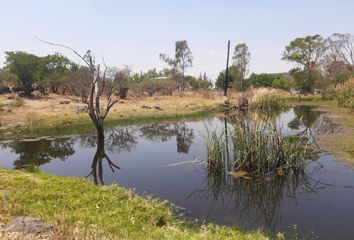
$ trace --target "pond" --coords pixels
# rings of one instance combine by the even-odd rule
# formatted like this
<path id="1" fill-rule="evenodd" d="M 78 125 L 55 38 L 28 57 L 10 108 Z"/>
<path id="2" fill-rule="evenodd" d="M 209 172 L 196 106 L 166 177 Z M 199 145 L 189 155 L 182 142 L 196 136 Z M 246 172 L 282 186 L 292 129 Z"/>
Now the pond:
<path id="1" fill-rule="evenodd" d="M 289 236 L 325 239 L 354 239 L 354 173 L 351 167 L 337 161 L 335 157 L 325 153 L 320 153 L 317 160 L 309 164 L 305 172 L 307 177 L 300 179 L 293 177 L 274 177 L 263 180 L 250 180 L 239 178 L 226 174 L 215 176 L 207 173 L 205 164 L 206 154 L 204 139 L 207 125 L 223 127 L 225 123 L 222 116 L 195 121 L 182 121 L 174 123 L 144 124 L 107 129 L 105 142 L 97 147 L 95 135 L 72 136 L 59 138 L 33 139 L 11 142 L 1 142 L 0 147 L 0 167 L 9 169 L 38 168 L 42 171 L 64 176 L 86 177 L 98 184 L 116 183 L 122 186 L 135 189 L 138 194 L 147 194 L 171 201 L 189 218 L 229 225 L 236 225 L 248 230 L 260 228 L 270 233 L 285 232 Z M 323 112 L 314 111 L 311 107 L 295 107 L 280 114 L 276 120 L 282 132 L 290 135 L 301 133 L 312 135 L 321 135 L 341 131 L 341 127 L 332 124 Z"/>

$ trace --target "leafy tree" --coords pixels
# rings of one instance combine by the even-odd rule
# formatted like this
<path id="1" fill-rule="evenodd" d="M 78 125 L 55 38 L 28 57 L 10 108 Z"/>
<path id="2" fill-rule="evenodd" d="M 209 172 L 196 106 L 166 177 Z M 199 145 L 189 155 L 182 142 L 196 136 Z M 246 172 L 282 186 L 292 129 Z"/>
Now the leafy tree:
<path id="1" fill-rule="evenodd" d="M 282 77 L 277 78 L 272 81 L 272 85 L 270 85 L 274 88 L 276 88 L 286 90 L 290 90 L 291 87 L 293 87 L 293 83 L 291 82 L 290 78 L 284 76 L 280 76 Z"/>
<path id="2" fill-rule="evenodd" d="M 132 82 L 136 83 L 140 83 L 146 80 L 154 79 L 159 77 L 163 76 L 162 74 L 157 72 L 155 67 L 154 69 L 150 69 L 145 73 L 137 73 L 133 74 L 131 78 Z"/>
<path id="3" fill-rule="evenodd" d="M 240 89 L 242 92 L 243 88 L 243 82 L 248 72 L 248 67 L 251 55 L 249 51 L 248 46 L 244 43 L 240 43 L 242 44 L 237 44 L 235 47 L 234 54 L 232 58 L 234 60 L 233 65 L 236 67 L 237 71 L 236 79 L 240 82 Z"/>
<path id="4" fill-rule="evenodd" d="M 289 90 L 291 85 L 290 80 L 287 76 L 286 78 L 283 74 L 278 73 L 272 74 L 264 73 L 258 74 L 252 73 L 250 77 L 247 80 L 248 86 L 259 87 L 270 87 L 282 89 L 287 90 Z"/>
<path id="5" fill-rule="evenodd" d="M 46 56 L 41 58 L 42 63 L 41 66 L 39 83 L 44 86 L 48 86 L 52 92 L 57 93 L 59 88 L 61 84 L 68 80 L 68 76 L 70 72 L 74 72 L 78 70 L 78 65 L 74 63 L 66 57 L 58 53 Z"/>
<path id="6" fill-rule="evenodd" d="M 205 72 L 203 75 L 201 73 L 198 77 L 198 78 L 191 76 L 187 76 L 186 79 L 194 90 L 203 89 L 208 89 L 212 87 L 213 85 L 211 81 L 206 74 Z"/>
<path id="7" fill-rule="evenodd" d="M 238 86 L 233 82 L 236 82 L 237 76 L 239 76 L 238 72 L 238 68 L 235 66 L 230 66 L 228 70 L 228 79 L 229 87 L 233 85 L 235 87 L 238 89 L 239 89 Z M 224 70 L 220 72 L 217 78 L 215 83 L 215 87 L 218 89 L 224 89 L 225 83 L 225 70 Z"/>
<path id="8" fill-rule="evenodd" d="M 171 59 L 168 55 L 164 54 L 160 54 L 160 59 L 166 62 L 171 68 L 173 76 L 179 75 L 181 78 L 181 90 L 183 91 L 185 88 L 185 72 L 187 68 L 192 66 L 193 58 L 192 53 L 189 48 L 186 40 L 181 40 L 183 41 L 176 41 L 175 46 L 175 57 Z"/>
<path id="9" fill-rule="evenodd" d="M 324 54 L 327 49 L 326 43 L 320 35 L 312 35 L 314 36 L 309 36 L 302 38 L 296 38 L 295 40 L 291 41 L 289 45 L 285 49 L 282 59 L 285 60 L 297 63 L 303 66 L 302 74 L 303 80 L 301 88 L 309 93 L 313 88 L 315 78 L 314 76 L 315 70 L 320 59 Z M 298 79 L 298 83 L 301 81 Z"/>
<path id="10" fill-rule="evenodd" d="M 16 75 L 18 79 L 24 88 L 24 92 L 26 96 L 30 96 L 33 89 L 32 86 L 38 80 L 41 66 L 42 62 L 40 58 L 32 54 L 27 53 L 19 51 L 13 52 L 5 52 L 6 56 L 6 67 L 11 73 Z"/>

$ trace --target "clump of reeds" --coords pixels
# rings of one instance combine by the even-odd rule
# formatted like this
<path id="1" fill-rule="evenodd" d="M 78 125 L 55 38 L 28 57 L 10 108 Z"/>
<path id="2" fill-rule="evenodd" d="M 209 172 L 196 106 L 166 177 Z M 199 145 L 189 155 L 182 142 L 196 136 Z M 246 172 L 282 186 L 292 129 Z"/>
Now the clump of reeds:
<path id="1" fill-rule="evenodd" d="M 258 111 L 278 111 L 284 109 L 286 105 L 285 104 L 285 99 L 281 96 L 277 94 L 273 93 L 264 93 L 266 94 L 256 95 L 251 99 L 250 103 L 250 107 Z"/>
<path id="2" fill-rule="evenodd" d="M 304 169 L 306 165 L 306 160 L 310 158 L 313 151 L 308 140 L 305 136 L 283 136 L 274 124 L 254 122 L 245 119 L 235 118 L 229 130 L 227 139 L 224 134 L 209 130 L 208 135 L 207 145 L 208 163 L 217 167 L 226 165 L 221 163 L 225 159 L 222 157 L 229 153 L 233 169 L 246 171 L 251 174 L 259 174 L 261 175 L 273 173 L 280 175 L 291 172 L 295 173 Z M 226 149 L 230 151 L 225 153 Z"/>
<path id="3" fill-rule="evenodd" d="M 207 159 L 208 165 L 211 169 L 216 170 L 220 170 L 224 168 L 225 159 L 226 155 L 226 147 L 227 147 L 225 139 L 225 133 L 220 131 L 219 132 L 217 128 L 207 128 L 206 130 L 207 134 L 205 138 L 206 139 Z"/>

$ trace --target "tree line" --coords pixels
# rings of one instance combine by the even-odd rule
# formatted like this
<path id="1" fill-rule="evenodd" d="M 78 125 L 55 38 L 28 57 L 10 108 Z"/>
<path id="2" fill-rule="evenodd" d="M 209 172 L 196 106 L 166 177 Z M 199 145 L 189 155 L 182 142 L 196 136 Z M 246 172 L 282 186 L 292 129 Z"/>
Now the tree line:
<path id="1" fill-rule="evenodd" d="M 228 78 L 229 86 L 235 89 L 240 90 L 251 87 L 269 87 L 278 88 L 286 90 L 295 89 L 305 92 L 311 92 L 315 89 L 323 89 L 330 85 L 341 83 L 349 79 L 354 77 L 354 36 L 350 34 L 333 33 L 330 37 L 325 38 L 318 34 L 294 39 L 286 46 L 281 58 L 283 60 L 295 63 L 296 67 L 290 69 L 288 73 L 265 73 L 257 74 L 253 73 L 245 80 L 245 75 L 248 71 L 249 60 L 251 55 L 246 44 L 244 43 L 236 45 L 233 57 L 234 62 L 229 69 L 229 74 Z M 217 88 L 221 89 L 224 87 L 225 75 L 225 71 L 221 71 L 218 76 L 215 84 Z"/>
<path id="2" fill-rule="evenodd" d="M 315 89 L 322 89 L 332 84 L 341 83 L 354 76 L 354 35 L 336 33 L 327 38 L 317 35 L 312 35 L 294 39 L 286 46 L 282 56 L 282 60 L 292 62 L 297 65 L 286 73 L 253 73 L 247 77 L 251 56 L 247 43 L 240 43 L 235 46 L 231 65 L 228 70 L 228 87 L 241 91 L 251 87 L 272 87 L 286 90 L 295 89 L 305 92 L 311 92 Z M 80 95 L 83 100 L 87 100 L 90 82 L 89 77 L 90 72 L 89 68 L 75 63 L 60 53 L 56 53 L 41 57 L 26 52 L 16 51 L 14 52 L 5 52 L 6 61 L 4 68 L 0 70 L 0 85 L 4 86 L 17 83 L 26 96 L 30 96 L 34 90 L 64 94 Z M 160 71 L 152 69 L 145 72 L 133 73 L 128 67 L 120 68 L 109 68 L 105 76 L 113 84 L 117 85 L 118 92 L 116 92 L 121 98 L 125 98 L 130 90 L 132 95 L 137 97 L 145 95 L 152 96 L 157 93 L 164 95 L 170 95 L 177 89 L 182 91 L 188 89 L 211 89 L 214 85 L 206 73 L 202 73 L 197 77 L 186 75 L 187 69 L 193 66 L 193 56 L 186 40 L 175 42 L 175 55 L 172 57 L 162 53 L 158 57 L 168 65 Z M 225 85 L 225 71 L 221 71 L 215 81 L 215 88 L 222 89 Z"/>
<path id="3" fill-rule="evenodd" d="M 83 101 L 87 101 L 91 82 L 90 75 L 90 68 L 85 65 L 81 66 L 75 63 L 60 53 L 56 53 L 41 57 L 36 55 L 20 51 L 5 52 L 5 56 L 6 60 L 4 69 L 0 69 L 0 85 L 3 86 L 17 84 L 25 96 L 31 96 L 32 91 L 37 90 L 43 93 L 50 92 L 61 94 L 71 94 L 81 96 Z M 120 68 L 112 67 L 107 69 L 104 75 L 108 82 L 116 85 L 118 97 L 125 98 L 131 89 L 133 96 L 141 96 L 145 94 L 152 96 L 158 92 L 163 95 L 171 95 L 174 90 L 178 89 L 183 91 L 187 88 L 198 89 L 202 88 L 207 89 L 212 87 L 211 80 L 206 73 L 202 74 L 197 77 L 185 75 L 186 69 L 192 66 L 193 58 L 192 53 L 189 48 L 186 40 L 175 42 L 175 56 L 172 58 L 165 54 L 160 54 L 160 59 L 167 63 L 168 67 L 158 72 L 156 69 L 151 69 L 146 72 L 133 73 L 129 67 Z M 101 73 L 103 78 L 103 69 Z"/>

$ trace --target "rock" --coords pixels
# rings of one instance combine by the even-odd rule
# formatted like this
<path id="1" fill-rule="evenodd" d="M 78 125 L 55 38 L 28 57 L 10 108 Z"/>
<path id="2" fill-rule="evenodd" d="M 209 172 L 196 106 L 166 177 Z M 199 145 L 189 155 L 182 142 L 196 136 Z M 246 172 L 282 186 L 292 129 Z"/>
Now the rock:
<path id="1" fill-rule="evenodd" d="M 41 220 L 40 219 L 29 216 L 22 216 L 14 219 L 5 225 L 4 229 L 7 231 L 12 232 L 18 232 L 28 234 L 38 234 L 48 232 L 52 232 L 54 231 L 54 227 L 50 225 L 45 223 Z"/>
<path id="2" fill-rule="evenodd" d="M 32 97 L 36 99 L 38 99 L 42 98 L 43 94 L 39 91 L 36 90 L 32 92 Z"/>
<path id="3" fill-rule="evenodd" d="M 164 110 L 159 106 L 155 106 L 155 109 L 162 111 Z"/>
<path id="4" fill-rule="evenodd" d="M 152 107 L 144 105 L 143 104 L 142 108 L 149 109 L 153 108 Z"/>
<path id="5" fill-rule="evenodd" d="M 70 102 L 71 101 L 64 100 L 59 102 L 61 104 L 69 104 Z"/>

